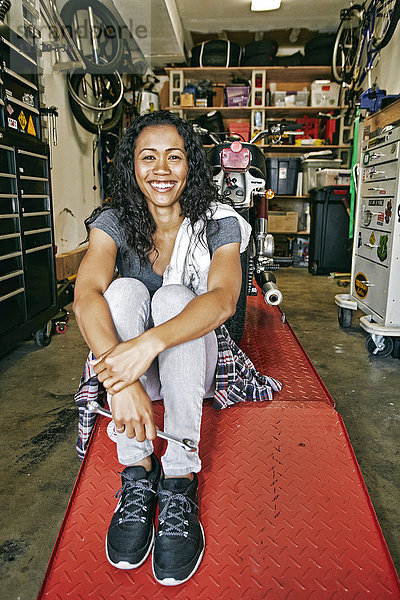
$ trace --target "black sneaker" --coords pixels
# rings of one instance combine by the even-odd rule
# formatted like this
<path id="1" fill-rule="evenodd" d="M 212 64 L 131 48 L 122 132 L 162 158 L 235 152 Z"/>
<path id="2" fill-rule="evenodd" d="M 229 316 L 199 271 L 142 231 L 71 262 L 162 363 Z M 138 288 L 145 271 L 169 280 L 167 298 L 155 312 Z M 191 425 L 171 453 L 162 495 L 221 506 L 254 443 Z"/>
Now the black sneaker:
<path id="1" fill-rule="evenodd" d="M 157 581 L 163 585 L 170 586 L 178 585 L 187 581 L 195 572 L 199 566 L 203 556 L 205 547 L 205 540 L 204 531 L 198 517 L 198 480 L 195 473 L 193 481 L 187 478 L 172 478 L 160 480 L 158 491 L 159 501 L 159 523 L 153 551 L 153 572 Z"/>
<path id="2" fill-rule="evenodd" d="M 157 487 L 161 473 L 161 467 L 157 458 L 153 453 L 152 457 L 152 469 L 149 473 L 143 466 L 126 467 L 121 474 L 122 486 L 114 496 L 120 499 L 111 521 L 106 538 L 106 553 L 108 561 L 115 567 L 121 569 L 133 569 L 139 567 L 147 558 L 153 545 L 155 532 L 154 519 Z"/>

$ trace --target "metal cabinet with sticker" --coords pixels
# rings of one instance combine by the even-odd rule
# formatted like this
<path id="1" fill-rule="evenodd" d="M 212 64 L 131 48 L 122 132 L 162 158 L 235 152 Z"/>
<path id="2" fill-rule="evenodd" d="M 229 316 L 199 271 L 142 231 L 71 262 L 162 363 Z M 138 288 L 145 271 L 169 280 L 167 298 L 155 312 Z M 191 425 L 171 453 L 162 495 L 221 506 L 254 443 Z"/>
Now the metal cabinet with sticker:
<path id="1" fill-rule="evenodd" d="M 335 301 L 338 306 L 339 323 L 343 328 L 351 325 L 353 311 L 360 308 L 365 314 L 360 320 L 361 327 L 368 333 L 366 344 L 368 350 L 371 354 L 383 357 L 390 355 L 400 357 L 400 160 L 400 100 L 386 110 L 366 119 L 360 157 L 351 282 L 351 294 L 337 294 Z"/>

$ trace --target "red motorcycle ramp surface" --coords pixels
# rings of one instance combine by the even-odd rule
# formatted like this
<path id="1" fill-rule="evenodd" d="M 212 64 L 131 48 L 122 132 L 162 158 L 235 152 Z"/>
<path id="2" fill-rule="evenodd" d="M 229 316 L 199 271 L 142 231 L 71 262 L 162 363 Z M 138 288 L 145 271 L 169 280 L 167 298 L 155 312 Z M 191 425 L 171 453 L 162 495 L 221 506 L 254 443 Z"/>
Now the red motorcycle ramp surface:
<path id="1" fill-rule="evenodd" d="M 51 558 L 39 598 L 85 600 L 139 599 L 226 600 L 285 600 L 400 599 L 400 585 L 341 418 L 334 409 L 328 395 L 288 325 L 281 322 L 279 310 L 266 307 L 256 298 L 250 300 L 248 326 L 243 346 L 257 363 L 257 367 L 282 380 L 286 389 L 271 402 L 242 404 L 222 411 L 215 411 L 207 401 L 204 407 L 201 450 L 203 469 L 200 475 L 200 500 L 201 518 L 206 534 L 206 551 L 199 570 L 186 584 L 171 588 L 163 587 L 154 581 L 151 570 L 151 557 L 136 571 L 118 571 L 107 562 L 104 549 L 105 536 L 116 502 L 114 495 L 120 484 L 114 443 L 106 436 L 107 418 L 99 417 Z M 284 356 L 275 345 L 276 330 L 284 337 Z M 261 343 L 257 350 L 259 357 L 254 357 L 249 342 L 257 336 Z M 162 405 L 158 402 L 155 410 L 158 427 L 162 425 Z M 255 323 L 261 321 L 271 329 L 250 331 Z M 294 356 L 297 363 L 290 369 L 281 368 Z M 304 377 L 312 381 L 312 397 L 304 383 Z M 267 357 L 274 355 L 274 368 L 268 358 L 259 361 L 264 349 Z M 162 452 L 162 443 L 157 441 L 156 452 Z M 293 381 L 292 372 L 301 373 Z"/>

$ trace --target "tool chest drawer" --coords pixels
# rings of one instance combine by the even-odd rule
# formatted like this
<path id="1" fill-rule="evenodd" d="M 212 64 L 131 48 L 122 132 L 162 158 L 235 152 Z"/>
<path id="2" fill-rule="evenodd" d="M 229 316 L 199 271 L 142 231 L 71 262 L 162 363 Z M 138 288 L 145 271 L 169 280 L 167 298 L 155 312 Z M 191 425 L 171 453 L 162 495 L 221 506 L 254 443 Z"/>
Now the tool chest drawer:
<path id="1" fill-rule="evenodd" d="M 15 174 L 16 172 L 14 151 L 14 148 L 0 143 L 0 173 Z"/>
<path id="2" fill-rule="evenodd" d="M 368 308 L 370 308 L 381 317 L 385 315 L 387 299 L 389 276 L 389 272 L 387 266 L 375 263 L 359 256 L 356 260 L 355 265 L 355 272 L 354 287 L 357 298 Z"/>
<path id="3" fill-rule="evenodd" d="M 13 234 L 19 231 L 19 216 L 18 212 L 13 214 L 3 215 L 0 214 L 0 237 L 9 234 Z"/>
<path id="4" fill-rule="evenodd" d="M 22 287 L 11 295 L 0 298 L 0 334 L 4 333 L 13 329 L 19 325 L 22 325 L 25 320 L 26 313 L 25 304 L 24 288 Z"/>
<path id="5" fill-rule="evenodd" d="M 0 277 L 5 276 L 14 271 L 21 269 L 23 266 L 22 257 L 22 253 L 20 247 L 16 250 L 11 250 L 0 256 Z"/>
<path id="6" fill-rule="evenodd" d="M 22 220 L 22 230 L 24 234 L 38 230 L 42 230 L 43 228 L 47 228 L 51 227 L 50 216 L 50 211 L 39 211 L 41 212 L 24 213 Z"/>
<path id="7" fill-rule="evenodd" d="M 20 177 L 20 186 L 21 194 L 25 197 L 41 195 L 48 195 L 48 179 L 43 177 L 34 177 L 25 175 Z"/>
<path id="8" fill-rule="evenodd" d="M 375 148 L 366 149 L 363 155 L 362 166 L 372 166 L 381 164 L 381 163 L 393 160 L 397 160 L 399 157 L 399 142 L 397 141 L 379 147 L 379 149 Z M 363 148 L 367 148 L 366 144 Z"/>
<path id="9" fill-rule="evenodd" d="M 51 227 L 47 227 L 40 230 L 28 232 L 25 233 L 24 237 L 24 241 L 25 251 L 27 251 L 36 248 L 42 247 L 49 244 L 51 245 L 52 240 L 52 236 Z"/>
<path id="10" fill-rule="evenodd" d="M 38 69 L 35 50 L 33 46 L 26 42 L 20 37 L 10 30 L 7 30 L 8 35 L 0 35 L 0 55 L 3 66 L 5 72 L 10 71 L 14 73 L 19 74 L 32 83 L 37 84 L 37 73 Z"/>
<path id="11" fill-rule="evenodd" d="M 391 232 L 386 232 L 361 228 L 359 232 L 358 241 L 358 255 L 378 264 L 386 265 L 390 262 L 392 250 L 392 236 Z"/>
<path id="12" fill-rule="evenodd" d="M 17 195 L 0 195 L 0 214 L 4 214 L 17 213 L 19 204 Z"/>
<path id="13" fill-rule="evenodd" d="M 362 168 L 361 175 L 361 182 L 376 181 L 384 181 L 388 179 L 396 179 L 397 177 L 398 165 L 396 161 L 390 161 L 392 162 L 387 162 Z"/>
<path id="14" fill-rule="evenodd" d="M 10 273 L 5 276 L 0 277 L 0 300 L 6 296 L 8 297 L 12 294 L 17 294 L 20 290 L 24 288 L 24 273 L 22 269 Z"/>
<path id="15" fill-rule="evenodd" d="M 8 174 L 0 173 L 0 197 L 7 194 L 14 195 L 16 194 L 17 188 L 16 175 L 12 174 Z"/>
<path id="16" fill-rule="evenodd" d="M 370 181 L 362 183 L 361 189 L 361 193 L 362 197 L 377 197 L 388 196 L 393 197 L 396 195 L 398 183 L 396 178 L 391 180 L 379 181 L 370 182 Z"/>
<path id="17" fill-rule="evenodd" d="M 0 260 L 5 256 L 17 252 L 21 252 L 21 237 L 19 232 L 12 234 L 0 235 Z M 1 263 L 0 261 L 0 270 L 1 272 Z"/>
<path id="18" fill-rule="evenodd" d="M 28 196 L 22 196 L 21 200 L 21 204 L 22 212 L 27 215 L 27 214 L 35 212 L 48 211 L 50 210 L 50 195 L 42 195 L 34 196 L 30 195 Z"/>
<path id="19" fill-rule="evenodd" d="M 18 171 L 20 175 L 29 176 L 33 177 L 48 178 L 48 172 L 47 155 L 41 155 L 35 152 L 31 152 L 22 150 L 18 150 L 17 153 Z"/>

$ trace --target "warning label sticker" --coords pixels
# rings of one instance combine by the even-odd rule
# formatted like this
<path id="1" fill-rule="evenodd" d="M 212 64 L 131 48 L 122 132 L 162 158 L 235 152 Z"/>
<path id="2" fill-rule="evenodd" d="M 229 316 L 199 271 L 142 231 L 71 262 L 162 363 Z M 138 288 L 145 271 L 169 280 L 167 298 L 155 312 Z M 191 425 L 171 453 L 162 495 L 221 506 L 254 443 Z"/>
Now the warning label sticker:
<path id="1" fill-rule="evenodd" d="M 28 124 L 27 128 L 27 132 L 31 135 L 36 136 L 36 132 L 32 117 L 33 116 L 29 116 Z"/>
<path id="2" fill-rule="evenodd" d="M 358 273 L 355 278 L 354 285 L 355 292 L 359 298 L 364 298 L 367 296 L 368 292 L 367 280 L 366 276 L 362 273 Z"/>
<path id="3" fill-rule="evenodd" d="M 15 129 L 18 129 L 18 125 L 17 120 L 10 118 L 8 118 L 8 126 Z"/>
<path id="4" fill-rule="evenodd" d="M 25 130 L 27 124 L 27 120 L 23 111 L 21 111 L 18 117 L 18 120 L 22 129 Z"/>

